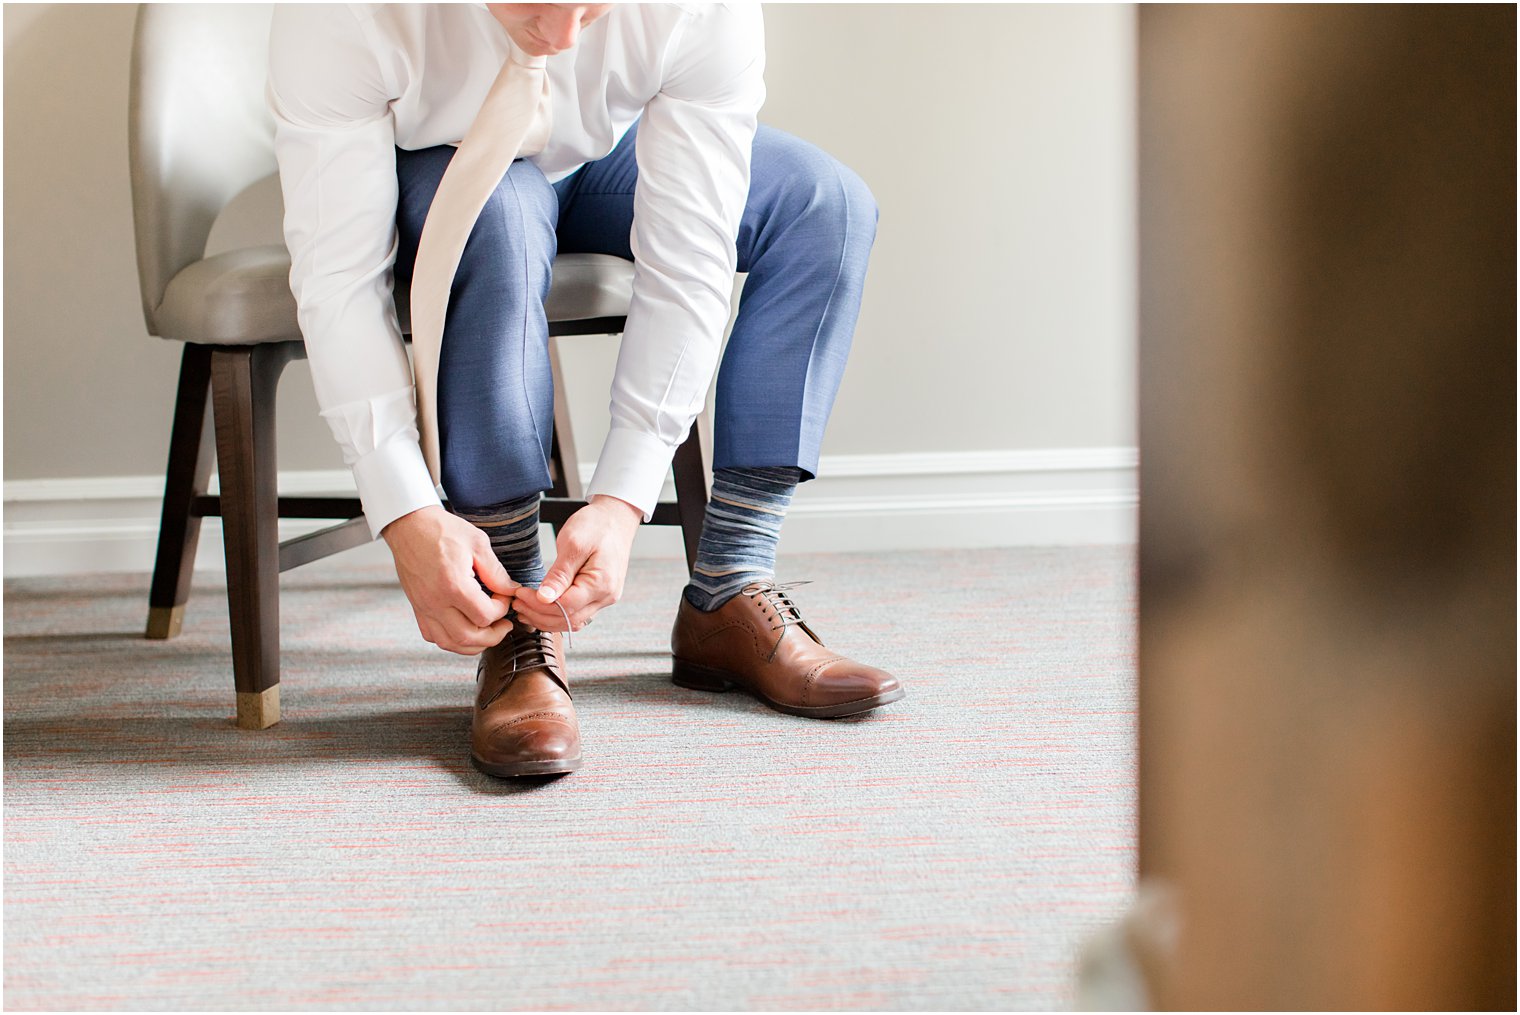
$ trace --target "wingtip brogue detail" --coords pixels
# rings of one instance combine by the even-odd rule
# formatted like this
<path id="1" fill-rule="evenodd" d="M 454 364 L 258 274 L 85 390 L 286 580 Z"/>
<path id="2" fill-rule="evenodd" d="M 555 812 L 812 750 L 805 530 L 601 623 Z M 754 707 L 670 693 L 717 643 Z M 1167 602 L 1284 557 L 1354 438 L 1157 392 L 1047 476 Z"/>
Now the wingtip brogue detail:
<path id="1" fill-rule="evenodd" d="M 798 583 L 753 582 L 716 610 L 704 613 L 682 597 L 672 634 L 673 682 L 686 688 L 713 691 L 741 688 L 780 712 L 815 718 L 835 718 L 861 713 L 903 698 L 906 694 L 897 677 L 829 650 L 805 620 L 789 593 Z"/>
<path id="2" fill-rule="evenodd" d="M 558 774 L 577 770 L 581 763 L 581 747 L 576 714 L 562 664 L 559 636 L 516 621 L 504 641 L 482 653 L 477 668 L 477 691 L 471 729 L 471 761 L 477 769 L 491 776 L 508 777 Z"/>

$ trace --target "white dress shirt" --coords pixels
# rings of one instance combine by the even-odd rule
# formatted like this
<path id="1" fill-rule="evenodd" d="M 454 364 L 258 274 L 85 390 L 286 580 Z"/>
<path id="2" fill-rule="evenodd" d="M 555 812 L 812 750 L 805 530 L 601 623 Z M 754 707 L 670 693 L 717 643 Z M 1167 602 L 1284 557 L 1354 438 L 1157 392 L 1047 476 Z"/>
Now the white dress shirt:
<path id="1" fill-rule="evenodd" d="M 395 152 L 460 142 L 513 44 L 483 4 L 277 5 L 272 23 L 268 93 L 285 207 L 284 235 L 292 258 L 291 281 L 319 405 L 351 468 L 373 534 L 409 511 L 440 503 L 419 446 L 412 378 L 391 295 L 397 247 Z M 758 4 L 619 4 L 582 31 L 577 46 L 546 61 L 554 113 L 548 147 L 531 159 L 552 183 L 610 152 L 637 119 L 637 176 L 631 244 L 636 260 L 633 296 L 611 390 L 611 426 L 587 492 L 623 498 L 650 517 L 675 449 L 702 408 L 730 311 L 738 229 L 748 193 L 751 147 L 765 88 L 763 26 Z"/>

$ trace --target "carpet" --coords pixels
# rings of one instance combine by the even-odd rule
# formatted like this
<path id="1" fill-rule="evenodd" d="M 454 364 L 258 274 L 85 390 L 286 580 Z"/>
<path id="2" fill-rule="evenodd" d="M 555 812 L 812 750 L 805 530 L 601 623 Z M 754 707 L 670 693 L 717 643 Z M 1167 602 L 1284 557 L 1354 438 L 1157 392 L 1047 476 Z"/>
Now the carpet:
<path id="1" fill-rule="evenodd" d="M 282 723 L 261 733 L 235 729 L 225 596 L 215 577 L 198 581 L 178 640 L 145 641 L 146 576 L 8 581 L 4 601 L 4 984 L 7 1009 L 1048 1009 L 1071 1005 L 1079 943 L 1122 912 L 1135 888 L 1134 556 L 1129 548 L 1022 548 L 998 550 L 782 556 L 781 580 L 814 579 L 794 595 L 829 647 L 898 673 L 908 698 L 860 718 L 819 722 L 775 713 L 747 696 L 686 691 L 668 682 L 668 632 L 685 574 L 676 560 L 634 560 L 623 601 L 575 638 L 568 657 L 587 759 L 582 771 L 553 781 L 494 781 L 471 768 L 466 749 L 474 663 L 424 644 L 391 572 L 332 559 L 282 577 Z"/>

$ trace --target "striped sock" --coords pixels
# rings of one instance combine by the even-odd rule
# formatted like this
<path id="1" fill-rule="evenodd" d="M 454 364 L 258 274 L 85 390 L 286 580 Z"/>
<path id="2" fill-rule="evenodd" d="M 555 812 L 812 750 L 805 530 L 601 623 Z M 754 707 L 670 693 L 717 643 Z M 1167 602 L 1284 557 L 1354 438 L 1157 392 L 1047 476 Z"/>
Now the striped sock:
<path id="1" fill-rule="evenodd" d="M 694 573 L 683 594 L 692 605 L 706 612 L 718 609 L 751 581 L 773 578 L 776 552 L 781 526 L 801 474 L 795 466 L 717 470 L 704 520 Z"/>
<path id="2" fill-rule="evenodd" d="M 523 586 L 536 587 L 543 581 L 546 569 L 541 557 L 538 531 L 540 494 L 534 493 L 521 499 L 482 509 L 455 512 L 462 518 L 480 528 L 488 535 L 492 549 L 513 580 Z"/>

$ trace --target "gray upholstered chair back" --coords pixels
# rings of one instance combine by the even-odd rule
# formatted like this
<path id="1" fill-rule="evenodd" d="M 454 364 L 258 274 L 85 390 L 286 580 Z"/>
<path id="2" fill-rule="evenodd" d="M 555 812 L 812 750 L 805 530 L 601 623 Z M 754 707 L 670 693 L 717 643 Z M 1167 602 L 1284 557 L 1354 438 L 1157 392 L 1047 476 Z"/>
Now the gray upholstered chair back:
<path id="1" fill-rule="evenodd" d="M 204 257 L 206 243 L 217 216 L 238 193 L 277 170 L 273 147 L 274 126 L 264 100 L 272 4 L 143 4 L 139 7 L 132 53 L 129 94 L 129 153 L 137 255 L 144 314 L 149 334 L 159 334 L 157 312 L 169 281 L 181 270 Z"/>

